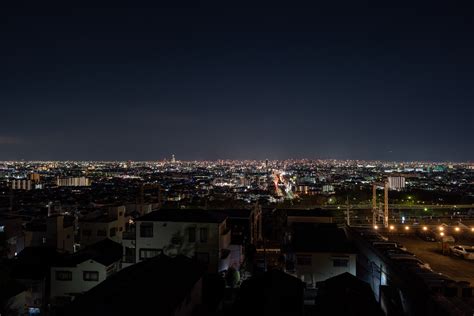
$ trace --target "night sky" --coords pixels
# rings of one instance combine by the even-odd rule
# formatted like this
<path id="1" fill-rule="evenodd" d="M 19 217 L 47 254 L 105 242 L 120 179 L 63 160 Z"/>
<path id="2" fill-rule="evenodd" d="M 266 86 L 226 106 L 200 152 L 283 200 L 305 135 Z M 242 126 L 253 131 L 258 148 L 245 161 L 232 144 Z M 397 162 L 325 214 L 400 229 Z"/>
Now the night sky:
<path id="1" fill-rule="evenodd" d="M 0 159 L 77 160 L 161 160 L 175 154 L 178 159 L 260 159 L 313 158 L 452 161 L 472 161 L 474 154 L 474 9 L 472 1 L 456 5 L 454 1 L 402 2 L 396 1 L 351 2 L 329 1 L 332 6 L 290 8 L 274 1 L 246 6 L 242 1 L 196 2 L 166 1 L 181 7 L 80 7 L 84 2 L 65 1 L 53 4 L 48 1 L 37 1 L 12 7 L 19 1 L 2 1 L 0 12 Z M 384 2 L 392 7 L 381 7 Z"/>

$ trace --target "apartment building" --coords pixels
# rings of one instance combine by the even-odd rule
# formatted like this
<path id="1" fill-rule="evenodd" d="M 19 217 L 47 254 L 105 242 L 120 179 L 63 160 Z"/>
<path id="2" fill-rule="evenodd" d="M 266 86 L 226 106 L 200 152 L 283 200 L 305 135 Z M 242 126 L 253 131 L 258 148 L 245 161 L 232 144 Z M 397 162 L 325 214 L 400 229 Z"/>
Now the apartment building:
<path id="1" fill-rule="evenodd" d="M 170 256 L 183 255 L 195 259 L 208 267 L 208 271 L 215 272 L 226 270 L 231 262 L 231 252 L 229 248 L 231 241 L 231 232 L 227 225 L 227 215 L 220 213 L 201 209 L 185 210 L 176 209 L 172 210 L 164 210 L 154 211 L 135 220 L 135 262 L 139 262 L 156 256 L 160 254 L 164 254 Z M 134 250 L 125 248 L 124 252 L 130 255 Z"/>

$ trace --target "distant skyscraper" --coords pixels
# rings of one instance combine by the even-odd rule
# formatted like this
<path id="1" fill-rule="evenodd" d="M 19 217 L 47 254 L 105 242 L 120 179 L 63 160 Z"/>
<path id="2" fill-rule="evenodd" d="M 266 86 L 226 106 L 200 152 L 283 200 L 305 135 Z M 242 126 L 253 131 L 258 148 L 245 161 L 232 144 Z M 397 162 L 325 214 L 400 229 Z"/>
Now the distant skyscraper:
<path id="1" fill-rule="evenodd" d="M 323 185 L 323 188 L 322 189 L 324 193 L 333 193 L 334 191 L 334 186 L 332 185 Z"/>
<path id="2" fill-rule="evenodd" d="M 11 185 L 12 189 L 15 190 L 31 190 L 32 188 L 32 182 L 31 180 L 23 179 L 15 179 L 17 180 L 12 180 Z"/>
<path id="3" fill-rule="evenodd" d="M 71 178 L 57 178 L 57 186 L 74 186 L 72 187 L 81 186 L 90 186 L 91 184 L 91 180 L 85 177 L 73 177 Z"/>
<path id="4" fill-rule="evenodd" d="M 176 162 L 175 156 L 173 153 L 172 156 L 171 162 L 174 163 Z"/>
<path id="5" fill-rule="evenodd" d="M 399 177 L 388 177 L 389 187 L 391 190 L 395 190 L 399 191 L 404 189 L 405 187 L 405 177 L 397 176 Z"/>
<path id="6" fill-rule="evenodd" d="M 34 182 L 39 182 L 41 178 L 40 174 L 36 173 L 32 173 L 28 175 L 28 179 Z"/>

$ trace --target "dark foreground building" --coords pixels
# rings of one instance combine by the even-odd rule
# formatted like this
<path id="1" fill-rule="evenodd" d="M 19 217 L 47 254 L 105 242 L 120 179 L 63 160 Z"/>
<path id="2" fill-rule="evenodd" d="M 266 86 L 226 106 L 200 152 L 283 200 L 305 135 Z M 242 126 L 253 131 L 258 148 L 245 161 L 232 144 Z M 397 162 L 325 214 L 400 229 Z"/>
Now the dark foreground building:
<path id="1" fill-rule="evenodd" d="M 239 297 L 234 310 L 234 315 L 270 315 L 274 316 L 281 315 L 303 315 L 304 307 L 304 284 L 301 280 L 282 271 L 274 269 L 248 280 L 244 281 L 240 289 Z"/>
<path id="2" fill-rule="evenodd" d="M 204 273 L 204 268 L 197 264 L 192 260 L 183 256 L 172 258 L 164 255 L 160 255 L 122 270 L 77 299 L 62 311 L 61 315 L 83 315 L 94 316 L 113 315 L 117 316 L 124 315 L 192 315 L 195 310 L 199 308 L 202 301 L 202 280 Z"/>

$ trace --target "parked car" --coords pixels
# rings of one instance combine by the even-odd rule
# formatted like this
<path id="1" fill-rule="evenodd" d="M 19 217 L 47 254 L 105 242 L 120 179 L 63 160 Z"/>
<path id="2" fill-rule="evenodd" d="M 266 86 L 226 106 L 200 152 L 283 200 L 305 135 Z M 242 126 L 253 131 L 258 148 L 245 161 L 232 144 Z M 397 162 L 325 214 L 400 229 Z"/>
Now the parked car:
<path id="1" fill-rule="evenodd" d="M 454 246 L 451 246 L 450 249 L 451 253 L 454 255 L 470 260 L 474 260 L 474 247 L 472 246 L 467 246 L 458 245 Z"/>
<path id="2" fill-rule="evenodd" d="M 435 233 L 429 230 L 425 231 L 419 230 L 421 231 L 417 231 L 417 236 L 423 240 L 431 242 L 435 242 L 437 240 L 436 235 Z"/>

